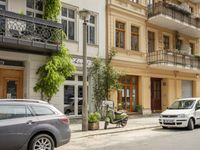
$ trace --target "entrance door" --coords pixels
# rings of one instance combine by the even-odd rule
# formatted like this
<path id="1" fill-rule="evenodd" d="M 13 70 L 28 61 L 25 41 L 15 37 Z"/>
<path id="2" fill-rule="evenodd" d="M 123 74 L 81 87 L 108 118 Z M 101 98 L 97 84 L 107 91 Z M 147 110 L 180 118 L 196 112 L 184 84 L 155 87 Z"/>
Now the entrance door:
<path id="1" fill-rule="evenodd" d="M 160 111 L 161 109 L 161 79 L 152 78 L 151 81 L 151 108 L 153 112 Z"/>
<path id="2" fill-rule="evenodd" d="M 14 99 L 23 98 L 23 71 L 21 70 L 14 70 L 4 69 L 0 69 L 0 98 L 9 99 Z"/>
<path id="3" fill-rule="evenodd" d="M 121 90 L 118 91 L 118 110 L 126 110 L 128 112 L 132 112 L 136 111 L 136 105 L 138 104 L 137 93 L 137 77 L 133 76 L 125 76 L 121 78 L 121 84 L 123 85 Z"/>

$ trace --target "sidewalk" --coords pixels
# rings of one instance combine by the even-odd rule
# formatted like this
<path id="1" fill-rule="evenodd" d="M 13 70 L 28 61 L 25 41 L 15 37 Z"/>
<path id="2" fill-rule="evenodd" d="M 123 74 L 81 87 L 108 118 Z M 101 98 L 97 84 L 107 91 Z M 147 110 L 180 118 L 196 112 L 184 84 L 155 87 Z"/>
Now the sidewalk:
<path id="1" fill-rule="evenodd" d="M 82 132 L 81 127 L 82 129 L 82 125 L 81 123 L 77 124 L 71 124 L 70 127 L 72 130 L 72 138 L 80 138 L 92 136 L 98 135 L 102 135 L 114 133 L 130 131 L 134 130 L 138 130 L 142 129 L 151 128 L 159 127 L 158 118 L 158 116 L 150 116 L 146 117 L 140 116 L 141 117 L 135 116 L 131 116 L 128 121 L 128 123 L 126 127 L 122 128 L 116 127 L 116 125 L 110 124 L 109 125 L 107 130 L 104 129 L 104 123 L 102 120 L 100 123 L 100 129 L 98 130 L 92 131 Z"/>

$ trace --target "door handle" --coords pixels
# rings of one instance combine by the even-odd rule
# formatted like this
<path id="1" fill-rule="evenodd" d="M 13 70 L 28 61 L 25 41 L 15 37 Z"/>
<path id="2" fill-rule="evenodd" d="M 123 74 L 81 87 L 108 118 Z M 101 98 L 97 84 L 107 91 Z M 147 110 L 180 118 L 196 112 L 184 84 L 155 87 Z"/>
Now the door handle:
<path id="1" fill-rule="evenodd" d="M 29 120 L 29 122 L 28 120 L 26 124 L 31 125 L 34 123 L 32 120 Z"/>

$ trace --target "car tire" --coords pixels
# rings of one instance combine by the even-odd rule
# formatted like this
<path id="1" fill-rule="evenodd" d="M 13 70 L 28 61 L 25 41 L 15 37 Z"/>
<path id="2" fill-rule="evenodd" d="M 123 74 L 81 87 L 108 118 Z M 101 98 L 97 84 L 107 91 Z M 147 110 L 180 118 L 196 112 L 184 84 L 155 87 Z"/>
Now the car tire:
<path id="1" fill-rule="evenodd" d="M 190 118 L 188 122 L 188 127 L 187 125 L 188 130 L 193 130 L 195 125 L 194 126 L 194 122 L 192 118 Z"/>
<path id="2" fill-rule="evenodd" d="M 47 150 L 51 149 L 49 150 L 54 150 L 54 147 L 55 145 L 53 140 L 52 137 L 46 134 L 40 134 L 38 135 L 34 137 L 33 137 L 28 146 L 28 150 L 38 150 L 42 149 Z"/>

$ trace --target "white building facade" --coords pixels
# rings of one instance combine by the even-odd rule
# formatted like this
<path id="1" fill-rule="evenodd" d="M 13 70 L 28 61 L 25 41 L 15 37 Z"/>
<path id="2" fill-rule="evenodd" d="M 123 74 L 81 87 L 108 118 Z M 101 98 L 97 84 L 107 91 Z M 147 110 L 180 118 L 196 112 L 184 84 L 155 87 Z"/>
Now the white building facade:
<path id="1" fill-rule="evenodd" d="M 48 34 L 43 34 L 43 29 L 40 33 L 40 27 L 46 30 L 51 27 L 54 28 L 63 29 L 67 36 L 67 40 L 64 41 L 65 45 L 68 49 L 73 58 L 73 62 L 76 66 L 77 70 L 73 76 L 67 79 L 61 87 L 58 93 L 53 98 L 51 102 L 54 105 L 63 112 L 72 116 L 81 116 L 82 94 L 82 75 L 83 31 L 82 20 L 79 18 L 78 11 L 84 9 L 89 10 L 91 13 L 90 21 L 88 23 L 87 53 L 88 59 L 88 68 L 91 64 L 92 59 L 96 57 L 105 58 L 105 13 L 105 0 L 62 0 L 62 10 L 59 18 L 62 25 L 49 22 L 37 18 L 42 18 L 44 5 L 43 0 L 19 0 L 15 1 L 9 0 L 0 0 L 0 22 L 1 23 L 0 32 L 0 98 L 27 98 L 40 99 L 40 94 L 34 92 L 33 88 L 38 79 L 36 72 L 39 67 L 45 63 L 47 56 L 58 49 L 56 43 L 49 41 Z M 92 104 L 92 90 L 90 77 L 88 77 L 88 100 L 91 107 Z M 28 29 L 32 23 L 31 30 Z M 28 22 L 26 16 L 29 16 Z M 31 19 L 32 16 L 37 19 Z M 11 12 L 15 12 L 12 14 L 8 14 Z M 14 21 L 7 21 L 12 19 Z"/>

